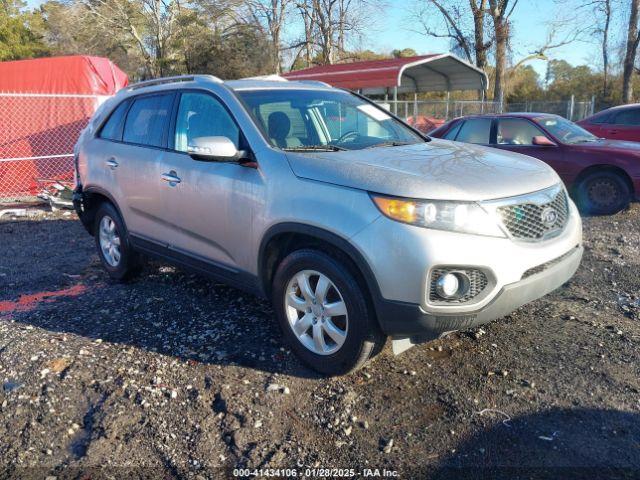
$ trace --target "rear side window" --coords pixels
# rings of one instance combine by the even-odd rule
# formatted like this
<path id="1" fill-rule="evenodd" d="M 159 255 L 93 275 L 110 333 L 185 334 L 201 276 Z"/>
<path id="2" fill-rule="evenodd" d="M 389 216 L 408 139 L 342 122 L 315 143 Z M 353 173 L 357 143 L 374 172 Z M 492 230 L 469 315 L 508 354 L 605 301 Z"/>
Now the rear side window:
<path id="1" fill-rule="evenodd" d="M 636 126 L 640 125 L 640 109 L 626 109 L 615 114 L 612 119 L 611 123 L 618 125 L 623 125 Z"/>
<path id="2" fill-rule="evenodd" d="M 169 123 L 173 100 L 173 94 L 163 94 L 159 95 L 147 96 L 135 99 L 130 109 L 125 123 L 123 141 L 131 143 L 149 146 L 160 147 L 163 145 L 163 137 Z"/>
<path id="3" fill-rule="evenodd" d="M 107 121 L 102 128 L 99 137 L 104 139 L 121 141 L 122 137 L 122 128 L 124 119 L 129 103 L 128 101 L 124 101 L 118 105 L 118 106 L 112 113 Z"/>
<path id="4" fill-rule="evenodd" d="M 492 120 L 489 118 L 473 118 L 465 121 L 461 127 L 455 139 L 455 141 L 478 144 L 490 144 L 490 136 Z"/>

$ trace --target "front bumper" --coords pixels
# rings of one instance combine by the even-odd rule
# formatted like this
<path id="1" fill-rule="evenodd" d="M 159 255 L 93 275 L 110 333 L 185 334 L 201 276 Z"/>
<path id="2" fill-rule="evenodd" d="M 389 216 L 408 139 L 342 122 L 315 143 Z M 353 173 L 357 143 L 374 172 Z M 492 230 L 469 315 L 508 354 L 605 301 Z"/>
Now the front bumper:
<path id="1" fill-rule="evenodd" d="M 414 343 L 435 339 L 447 332 L 470 328 L 504 316 L 521 306 L 545 295 L 560 287 L 572 277 L 580 265 L 583 253 L 583 247 L 579 245 L 557 262 L 539 272 L 519 281 L 503 286 L 488 304 L 475 311 L 460 313 L 427 313 L 419 305 L 385 300 L 380 300 L 377 310 L 384 332 L 395 338 L 408 338 Z"/>

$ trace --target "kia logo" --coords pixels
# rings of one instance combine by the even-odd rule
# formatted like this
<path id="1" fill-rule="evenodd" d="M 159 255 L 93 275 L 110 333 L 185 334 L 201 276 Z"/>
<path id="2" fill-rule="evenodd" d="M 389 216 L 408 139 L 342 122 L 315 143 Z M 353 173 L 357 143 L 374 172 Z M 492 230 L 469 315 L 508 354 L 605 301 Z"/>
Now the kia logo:
<path id="1" fill-rule="evenodd" d="M 552 227 L 557 222 L 558 218 L 558 214 L 555 209 L 551 207 L 546 207 L 541 213 L 541 220 L 543 224 L 547 227 Z"/>

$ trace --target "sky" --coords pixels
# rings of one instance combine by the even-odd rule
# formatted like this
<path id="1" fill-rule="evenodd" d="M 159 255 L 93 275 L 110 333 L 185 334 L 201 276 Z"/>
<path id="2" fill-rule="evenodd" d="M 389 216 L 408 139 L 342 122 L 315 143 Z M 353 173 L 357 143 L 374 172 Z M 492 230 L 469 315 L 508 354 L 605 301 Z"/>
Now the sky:
<path id="1" fill-rule="evenodd" d="M 381 53 L 389 52 L 395 49 L 414 48 L 419 54 L 448 52 L 450 48 L 449 40 L 427 37 L 415 31 L 420 27 L 411 18 L 410 9 L 416 0 L 388 0 L 388 6 L 377 22 L 373 25 L 362 46 Z M 564 9 L 558 6 L 558 0 L 520 0 L 512 18 L 512 27 L 514 34 L 512 42 L 513 59 L 517 61 L 545 42 L 548 30 L 550 20 L 575 15 L 568 6 L 572 0 L 567 0 Z M 599 60 L 598 45 L 595 43 L 575 42 L 569 45 L 552 50 L 547 54 L 550 59 L 563 59 L 574 65 L 595 65 Z M 540 59 L 529 62 L 543 79 L 546 71 L 546 62 Z M 33 9 L 41 4 L 44 0 L 27 0 L 28 6 Z"/>
<path id="2" fill-rule="evenodd" d="M 414 0 L 391 1 L 392 6 L 385 16 L 384 25 L 376 25 L 375 40 L 366 42 L 368 46 L 377 51 L 390 51 L 397 48 L 412 48 L 421 54 L 447 52 L 450 48 L 449 40 L 427 37 L 415 31 L 419 26 L 411 27 L 410 10 Z M 548 31 L 548 25 L 551 20 L 573 15 L 566 6 L 563 11 L 554 0 L 520 0 L 512 17 L 512 30 L 514 34 L 512 42 L 513 60 L 517 61 L 545 43 Z M 599 61 L 597 43 L 575 42 L 574 43 L 549 51 L 547 55 L 550 59 L 563 59 L 575 66 L 585 64 L 592 65 Z M 542 77 L 546 74 L 546 62 L 541 59 L 529 62 Z"/>

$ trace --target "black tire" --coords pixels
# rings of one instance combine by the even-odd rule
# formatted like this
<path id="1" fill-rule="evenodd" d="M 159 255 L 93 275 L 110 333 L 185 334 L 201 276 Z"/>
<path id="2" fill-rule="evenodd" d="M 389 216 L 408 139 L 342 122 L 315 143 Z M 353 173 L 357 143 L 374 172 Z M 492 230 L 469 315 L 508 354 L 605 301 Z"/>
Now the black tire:
<path id="1" fill-rule="evenodd" d="M 125 225 L 120 215 L 112 204 L 105 202 L 99 206 L 95 216 L 94 225 L 94 236 L 98 255 L 103 266 L 106 270 L 111 278 L 118 281 L 124 281 L 130 279 L 140 272 L 140 260 L 138 255 L 131 246 Z M 120 240 L 120 255 L 119 260 L 116 265 L 110 264 L 102 250 L 100 238 L 100 227 L 102 220 L 106 217 L 110 218 L 115 225 L 115 230 Z"/>
<path id="2" fill-rule="evenodd" d="M 272 299 L 277 318 L 286 341 L 304 364 L 316 371 L 329 376 L 343 375 L 358 369 L 384 346 L 386 338 L 381 331 L 365 297 L 365 293 L 348 268 L 341 262 L 322 252 L 309 249 L 303 249 L 291 253 L 279 265 L 273 280 Z M 335 353 L 324 355 L 315 353 L 306 347 L 298 338 L 290 325 L 286 312 L 285 297 L 289 283 L 295 275 L 304 270 L 313 270 L 325 275 L 337 288 L 345 304 L 348 317 L 348 325 L 346 337 L 343 344 Z"/>
<path id="3" fill-rule="evenodd" d="M 576 198 L 578 206 L 583 213 L 599 215 L 607 215 L 616 213 L 627 208 L 631 200 L 631 192 L 628 184 L 624 178 L 619 174 L 612 171 L 603 170 L 591 173 L 585 176 L 576 186 Z"/>

